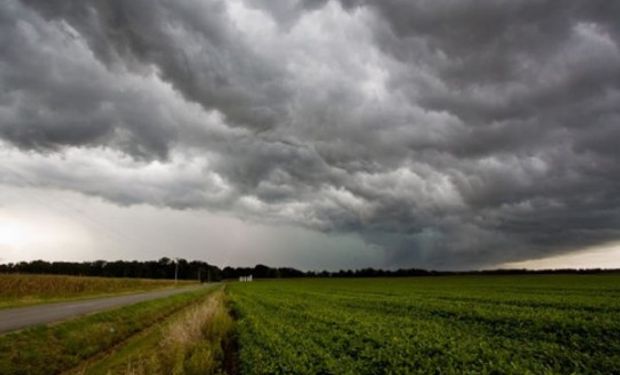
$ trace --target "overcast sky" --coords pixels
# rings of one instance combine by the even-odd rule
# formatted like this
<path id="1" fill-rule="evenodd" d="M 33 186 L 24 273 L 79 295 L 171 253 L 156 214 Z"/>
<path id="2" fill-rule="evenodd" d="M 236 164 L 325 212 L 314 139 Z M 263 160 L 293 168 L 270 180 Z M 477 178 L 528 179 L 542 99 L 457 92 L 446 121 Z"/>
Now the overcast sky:
<path id="1" fill-rule="evenodd" d="M 487 268 L 508 265 L 562 267 L 620 266 L 620 2 L 605 0 L 417 0 L 225 0 L 2 0 L 0 6 L 0 262 L 42 258 L 51 260 L 138 259 L 178 256 L 226 265 L 289 265 L 305 269 L 373 267 L 419 267 L 445 269 Z"/>

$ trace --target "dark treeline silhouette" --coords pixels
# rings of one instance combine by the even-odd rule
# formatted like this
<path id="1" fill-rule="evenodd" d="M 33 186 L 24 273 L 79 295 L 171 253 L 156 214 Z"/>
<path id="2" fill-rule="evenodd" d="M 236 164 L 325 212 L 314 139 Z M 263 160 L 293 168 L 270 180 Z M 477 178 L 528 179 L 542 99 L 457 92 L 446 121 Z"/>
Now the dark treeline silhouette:
<path id="1" fill-rule="evenodd" d="M 281 278 L 304 277 L 311 276 L 307 273 L 290 267 L 273 268 L 263 265 L 257 265 L 253 267 L 226 267 L 222 270 L 218 267 L 202 261 L 188 261 L 180 258 L 175 260 L 165 257 L 155 261 L 109 261 L 99 260 L 91 262 L 49 262 L 41 260 L 4 264 L 0 264 L 0 273 L 48 274 L 59 275 L 114 277 L 165 279 L 174 279 L 175 275 L 180 280 L 200 280 L 201 282 L 218 281 L 225 279 L 235 279 L 241 276 L 253 275 L 254 278 Z"/>
<path id="2" fill-rule="evenodd" d="M 188 261 L 184 259 L 173 260 L 165 257 L 157 261 L 109 261 L 99 260 L 92 262 L 49 262 L 41 260 L 4 264 L 0 264 L 0 273 L 20 273 L 89 276 L 138 278 L 167 279 L 175 279 L 175 272 L 179 280 L 190 280 L 211 281 L 222 280 L 222 271 L 217 267 L 201 261 Z"/>
<path id="3" fill-rule="evenodd" d="M 184 259 L 175 260 L 165 257 L 155 261 L 109 261 L 99 260 L 92 262 L 49 262 L 41 260 L 26 262 L 0 264 L 0 273 L 54 274 L 63 275 L 168 279 L 175 279 L 175 271 L 179 280 L 198 280 L 202 282 L 218 281 L 226 279 L 236 279 L 242 276 L 251 275 L 257 279 L 272 278 L 327 277 L 353 278 L 358 277 L 397 277 L 420 276 L 473 275 L 505 275 L 528 274 L 588 274 L 620 272 L 619 269 L 551 269 L 546 270 L 504 269 L 472 271 L 437 271 L 412 268 L 408 269 L 387 270 L 368 268 L 352 270 L 342 270 L 334 272 L 326 271 L 302 271 L 288 267 L 274 268 L 259 264 L 254 267 L 226 267 L 222 269 L 202 261 L 188 261 Z"/>

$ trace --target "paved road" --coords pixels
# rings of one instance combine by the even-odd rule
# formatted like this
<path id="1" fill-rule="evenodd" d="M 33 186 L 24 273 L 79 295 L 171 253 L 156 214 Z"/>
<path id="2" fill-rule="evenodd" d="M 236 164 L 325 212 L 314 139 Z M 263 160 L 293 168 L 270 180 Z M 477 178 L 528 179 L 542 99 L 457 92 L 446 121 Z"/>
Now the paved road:
<path id="1" fill-rule="evenodd" d="M 68 302 L 46 304 L 27 307 L 4 309 L 0 310 L 0 334 L 19 329 L 39 324 L 45 324 L 76 317 L 82 315 L 132 304 L 140 302 L 169 296 L 202 287 L 200 286 L 192 286 L 190 287 L 176 288 L 136 294 Z"/>

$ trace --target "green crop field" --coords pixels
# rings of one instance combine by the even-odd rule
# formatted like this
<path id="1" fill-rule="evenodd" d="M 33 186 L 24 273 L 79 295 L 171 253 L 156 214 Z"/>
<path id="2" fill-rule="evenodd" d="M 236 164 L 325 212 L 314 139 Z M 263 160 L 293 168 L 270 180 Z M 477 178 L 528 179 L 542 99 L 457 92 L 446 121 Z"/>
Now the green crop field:
<path id="1" fill-rule="evenodd" d="M 251 283 L 230 282 L 193 289 L 177 295 L 127 306 L 48 325 L 42 325 L 0 335 L 0 374 L 347 374 L 620 374 L 620 274 L 592 275 L 445 276 L 429 277 L 352 279 L 324 278 L 259 280 Z"/>
<path id="2" fill-rule="evenodd" d="M 609 374 L 620 373 L 620 274 L 602 275 L 550 275 L 425 277 L 401 279 L 317 279 L 264 281 L 230 284 L 228 288 L 238 320 L 237 328 L 240 369 L 243 374 L 341 374 L 478 373 L 548 374 L 592 373 Z"/>

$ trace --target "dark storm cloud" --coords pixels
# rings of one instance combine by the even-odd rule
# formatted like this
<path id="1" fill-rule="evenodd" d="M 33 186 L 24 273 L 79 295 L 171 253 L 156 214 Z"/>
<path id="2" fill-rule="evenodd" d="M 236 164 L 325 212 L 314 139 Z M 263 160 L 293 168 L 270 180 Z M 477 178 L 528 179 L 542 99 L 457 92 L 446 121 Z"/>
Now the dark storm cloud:
<path id="1" fill-rule="evenodd" d="M 326 4 L 329 0 L 249 0 L 245 3 L 251 7 L 263 10 L 267 12 L 277 21 L 279 25 L 289 29 L 305 12 L 320 8 Z"/>
<path id="2" fill-rule="evenodd" d="M 579 0 L 559 2 L 539 0 L 503 1 L 261 1 L 129 1 L 11 0 L 0 5 L 0 84 L 0 137 L 23 150 L 36 150 L 41 156 L 10 151 L 11 165 L 35 184 L 61 187 L 97 195 L 123 204 L 142 203 L 175 207 L 222 209 L 257 220 L 285 222 L 333 232 L 352 232 L 385 249 L 388 266 L 473 267 L 544 256 L 620 239 L 620 69 L 620 6 L 616 2 Z M 49 152 L 71 155 L 64 159 Z"/>
<path id="3" fill-rule="evenodd" d="M 107 2 L 59 1 L 41 1 L 33 0 L 24 2 L 41 12 L 43 16 L 53 20 L 64 20 L 74 27 L 88 42 L 92 49 L 103 62 L 109 65 L 118 62 L 131 65 L 152 64 L 157 67 L 163 79 L 169 82 L 190 100 L 198 102 L 208 108 L 216 108 L 224 114 L 230 124 L 251 126 L 259 131 L 278 125 L 285 120 L 284 100 L 289 94 L 279 83 L 281 68 L 271 64 L 259 55 L 254 54 L 227 19 L 225 1 L 164 1 L 155 5 L 150 1 L 113 1 Z"/>

